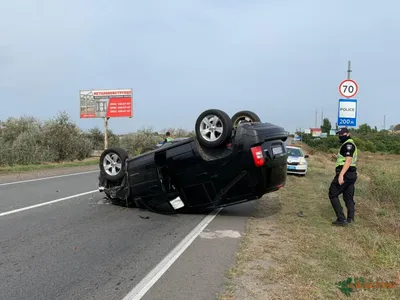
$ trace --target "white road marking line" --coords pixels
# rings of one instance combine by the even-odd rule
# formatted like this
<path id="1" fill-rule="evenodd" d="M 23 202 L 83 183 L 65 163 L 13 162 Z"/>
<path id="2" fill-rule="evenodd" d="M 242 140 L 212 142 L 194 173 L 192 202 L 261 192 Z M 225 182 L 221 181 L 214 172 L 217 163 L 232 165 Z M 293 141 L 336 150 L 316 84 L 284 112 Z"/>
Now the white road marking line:
<path id="1" fill-rule="evenodd" d="M 99 170 L 92 170 L 94 171 L 90 171 L 75 173 L 67 174 L 55 176 L 38 178 L 34 179 L 25 180 L 19 181 L 10 182 L 6 183 L 0 183 L 0 186 L 4 186 L 18 184 L 31 182 L 38 181 L 53 179 L 61 178 L 66 177 L 75 176 L 93 173 L 95 172 L 99 172 Z"/>
<path id="2" fill-rule="evenodd" d="M 50 201 L 38 204 L 9 211 L 1 213 L 0 212 L 0 217 L 16 213 L 27 210 L 43 206 L 59 202 L 79 197 L 93 193 L 98 192 L 97 188 L 96 190 L 91 191 L 78 194 L 62 198 L 57 199 Z"/>
<path id="3" fill-rule="evenodd" d="M 212 212 L 203 219 L 182 241 L 155 267 L 122 299 L 125 300 L 140 300 L 151 288 L 180 256 L 192 243 L 195 239 L 208 225 L 217 215 L 222 209 L 222 207 Z"/>

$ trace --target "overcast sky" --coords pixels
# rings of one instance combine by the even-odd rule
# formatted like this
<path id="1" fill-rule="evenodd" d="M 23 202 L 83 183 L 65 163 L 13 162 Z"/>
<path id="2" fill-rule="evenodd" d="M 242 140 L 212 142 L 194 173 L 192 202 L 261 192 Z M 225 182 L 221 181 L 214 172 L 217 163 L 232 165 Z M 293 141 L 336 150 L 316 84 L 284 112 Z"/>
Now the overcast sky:
<path id="1" fill-rule="evenodd" d="M 358 82 L 360 89 L 356 97 L 359 101 L 358 124 L 365 123 L 382 128 L 385 113 L 387 126 L 400 122 L 400 17 L 400 1 L 340 0 L 333 1 L 311 0 L 150 0 L 144 1 L 100 0 L 16 0 L 0 2 L 0 82 L 1 100 L 0 120 L 11 116 L 32 115 L 42 119 L 50 118 L 63 109 L 84 129 L 103 124 L 101 119 L 79 119 L 79 90 L 97 88 L 134 88 L 134 118 L 110 119 L 110 128 L 119 133 L 135 130 L 148 125 L 158 130 L 171 127 L 193 128 L 197 115 L 207 108 L 221 108 L 231 115 L 242 109 L 253 110 L 265 121 L 284 126 L 289 132 L 299 128 L 314 127 L 316 108 L 335 124 L 337 116 L 338 85 L 347 75 L 347 62 L 351 59 L 353 69 L 352 78 Z"/>

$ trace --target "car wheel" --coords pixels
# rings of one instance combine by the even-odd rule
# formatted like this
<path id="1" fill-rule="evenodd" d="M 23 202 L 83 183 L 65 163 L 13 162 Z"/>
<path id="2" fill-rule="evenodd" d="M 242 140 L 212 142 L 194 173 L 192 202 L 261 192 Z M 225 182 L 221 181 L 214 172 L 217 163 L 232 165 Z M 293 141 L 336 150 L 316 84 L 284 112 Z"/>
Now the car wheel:
<path id="1" fill-rule="evenodd" d="M 221 146 L 223 144 L 231 137 L 232 133 L 232 122 L 230 118 L 224 111 L 216 109 L 212 109 L 204 111 L 198 118 L 196 122 L 195 127 L 196 136 L 200 144 L 203 146 L 212 148 Z"/>
<path id="2" fill-rule="evenodd" d="M 233 128 L 237 128 L 237 127 L 240 123 L 255 122 L 261 122 L 261 120 L 257 114 L 251 111 L 243 110 L 245 111 L 240 111 L 235 114 L 231 119 L 232 120 Z"/>
<path id="3" fill-rule="evenodd" d="M 125 162 L 129 155 L 124 149 L 118 148 L 111 148 L 104 150 L 100 157 L 99 167 L 102 174 L 106 179 L 113 182 L 122 179 L 125 175 Z"/>

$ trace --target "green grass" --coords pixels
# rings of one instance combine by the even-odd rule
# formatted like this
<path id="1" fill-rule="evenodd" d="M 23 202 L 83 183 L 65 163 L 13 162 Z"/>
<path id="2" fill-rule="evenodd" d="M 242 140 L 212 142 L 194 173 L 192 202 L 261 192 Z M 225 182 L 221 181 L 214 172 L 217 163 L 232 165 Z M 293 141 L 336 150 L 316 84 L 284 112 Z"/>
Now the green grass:
<path id="1" fill-rule="evenodd" d="M 316 154 L 309 158 L 309 173 L 303 178 L 289 175 L 287 185 L 273 197 L 266 197 L 258 203 L 256 210 L 247 225 L 247 230 L 238 253 L 235 265 L 229 273 L 227 298 L 222 292 L 220 299 L 290 299 L 345 299 L 349 298 L 335 284 L 348 278 L 362 277 L 372 282 L 398 282 L 399 288 L 385 288 L 357 289 L 351 293 L 351 299 L 400 299 L 400 211 L 399 207 L 400 195 L 399 182 L 400 156 L 384 156 L 360 157 L 359 179 L 356 185 L 356 224 L 346 227 L 335 227 L 331 225 L 335 215 L 327 195 L 330 182 L 334 174 L 333 162 L 326 155 Z M 298 211 L 303 211 L 304 217 L 297 216 Z M 345 213 L 346 208 L 341 199 Z"/>
<path id="2" fill-rule="evenodd" d="M 85 159 L 87 160 L 58 163 L 46 163 L 31 165 L 17 165 L 0 167 L 0 174 L 4 174 L 17 173 L 23 172 L 36 171 L 50 169 L 64 168 L 71 167 L 90 166 L 98 164 L 99 161 L 98 158 Z"/>

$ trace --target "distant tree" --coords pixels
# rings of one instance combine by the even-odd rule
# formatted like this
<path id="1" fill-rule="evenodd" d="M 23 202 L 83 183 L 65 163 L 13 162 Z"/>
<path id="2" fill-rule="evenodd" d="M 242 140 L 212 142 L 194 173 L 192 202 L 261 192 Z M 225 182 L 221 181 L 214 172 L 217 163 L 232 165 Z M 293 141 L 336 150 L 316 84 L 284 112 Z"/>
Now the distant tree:
<path id="1" fill-rule="evenodd" d="M 332 128 L 331 122 L 330 122 L 328 118 L 324 118 L 323 120 L 323 124 L 321 125 L 321 129 L 323 133 L 329 133 Z"/>
<path id="2" fill-rule="evenodd" d="M 367 134 L 372 132 L 371 126 L 370 126 L 367 124 L 361 124 L 358 129 L 357 132 L 361 134 Z"/>

